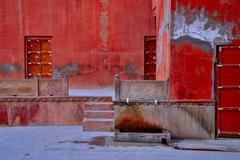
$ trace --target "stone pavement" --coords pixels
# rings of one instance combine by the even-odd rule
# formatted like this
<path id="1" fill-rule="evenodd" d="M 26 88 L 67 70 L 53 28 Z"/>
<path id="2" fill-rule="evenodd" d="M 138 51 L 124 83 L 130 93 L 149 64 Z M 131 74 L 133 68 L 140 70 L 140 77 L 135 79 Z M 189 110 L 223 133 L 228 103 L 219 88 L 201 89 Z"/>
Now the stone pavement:
<path id="1" fill-rule="evenodd" d="M 172 142 L 170 145 L 174 147 L 175 149 L 184 150 L 195 150 L 210 151 L 214 151 L 231 152 L 240 152 L 240 139 L 236 139 L 219 138 L 221 139 L 213 140 L 183 140 Z"/>
<path id="2" fill-rule="evenodd" d="M 195 160 L 199 159 L 204 160 L 236 160 L 240 159 L 240 152 L 236 152 L 227 151 L 223 152 L 217 151 L 204 151 L 178 150 L 171 146 L 167 146 L 159 144 L 123 143 L 114 143 L 112 140 L 113 133 L 109 132 L 83 132 L 81 126 L 61 126 L 49 127 L 44 126 L 40 127 L 0 127 L 0 160 L 74 160 L 106 160 L 110 159 L 123 160 L 162 160 Z M 239 147 L 239 139 L 214 141 L 215 146 L 223 146 L 224 143 L 231 147 Z M 201 145 L 204 144 L 206 145 L 204 141 L 186 141 L 174 142 L 175 143 L 187 145 L 193 144 L 193 146 L 197 144 Z"/>

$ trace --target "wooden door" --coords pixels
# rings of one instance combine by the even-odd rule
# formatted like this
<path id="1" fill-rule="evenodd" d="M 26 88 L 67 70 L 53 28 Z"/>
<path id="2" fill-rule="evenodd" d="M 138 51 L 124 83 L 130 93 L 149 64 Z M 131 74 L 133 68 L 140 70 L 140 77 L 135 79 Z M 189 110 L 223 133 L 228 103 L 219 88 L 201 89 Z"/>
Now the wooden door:
<path id="1" fill-rule="evenodd" d="M 52 78 L 52 62 L 51 43 L 51 38 L 47 37 L 27 37 L 26 40 L 26 78 Z"/>
<path id="2" fill-rule="evenodd" d="M 240 136 L 240 125 L 238 124 L 240 121 L 240 46 L 220 46 L 218 50 L 218 58 L 216 66 L 216 79 L 217 103 L 216 101 L 217 107 L 218 136 Z"/>
<path id="3" fill-rule="evenodd" d="M 145 37 L 144 58 L 144 79 L 147 80 L 156 80 L 156 37 L 154 36 L 147 36 Z"/>

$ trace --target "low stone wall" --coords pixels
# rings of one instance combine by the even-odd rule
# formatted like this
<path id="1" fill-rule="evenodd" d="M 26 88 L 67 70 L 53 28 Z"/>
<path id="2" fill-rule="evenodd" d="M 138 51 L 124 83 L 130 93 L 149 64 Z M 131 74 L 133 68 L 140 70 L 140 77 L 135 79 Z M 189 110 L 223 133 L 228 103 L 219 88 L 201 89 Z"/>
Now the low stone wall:
<path id="1" fill-rule="evenodd" d="M 59 96 L 64 96 L 62 95 L 66 96 L 68 95 L 69 89 L 68 78 L 63 78 L 65 79 L 39 79 L 38 84 L 38 88 L 39 92 L 38 95 L 41 96 L 52 96 L 50 95 Z"/>
<path id="2" fill-rule="evenodd" d="M 131 102 L 127 105 L 126 102 L 114 101 L 114 119 L 115 131 L 120 132 L 132 132 L 159 133 L 165 130 L 170 132 L 172 137 L 175 138 L 201 139 L 215 139 L 215 106 L 213 102 L 190 102 L 192 101 L 184 102 L 161 102 L 157 104 L 153 102 Z"/>
<path id="3" fill-rule="evenodd" d="M 160 100 L 167 100 L 168 98 L 168 82 L 166 81 L 145 80 L 119 80 L 119 76 L 115 76 L 115 100 L 117 101 L 121 100 L 126 101 L 127 97 L 130 100 L 151 100 L 155 99 Z"/>
<path id="4" fill-rule="evenodd" d="M 81 125 L 83 121 L 83 111 L 85 103 L 90 102 L 111 102 L 113 98 L 109 97 L 71 97 L 67 96 L 65 97 L 37 97 L 33 98 L 29 97 L 20 97 L 4 98 L 0 98 L 0 126 L 21 126 L 50 125 Z"/>
<path id="5" fill-rule="evenodd" d="M 62 78 L 60 79 L 1 79 L 0 82 L 0 96 L 67 96 L 68 94 L 68 78 Z"/>
<path id="6" fill-rule="evenodd" d="M 0 96 L 38 96 L 38 80 L 32 79 L 1 79 L 0 82 Z"/>

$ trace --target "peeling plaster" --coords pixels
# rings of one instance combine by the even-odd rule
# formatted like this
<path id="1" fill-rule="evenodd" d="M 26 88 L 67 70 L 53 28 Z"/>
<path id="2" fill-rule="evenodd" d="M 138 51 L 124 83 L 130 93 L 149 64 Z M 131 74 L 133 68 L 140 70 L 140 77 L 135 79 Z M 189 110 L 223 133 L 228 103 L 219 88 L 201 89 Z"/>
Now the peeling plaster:
<path id="1" fill-rule="evenodd" d="M 224 23 L 224 24 L 213 19 L 207 17 L 204 7 L 200 10 L 195 9 L 191 10 L 182 6 L 181 7 L 177 7 L 175 12 L 174 15 L 173 24 L 172 39 L 176 40 L 183 36 L 187 36 L 204 41 L 211 43 L 213 49 L 215 44 L 228 43 L 232 37 L 232 32 L 231 32 L 234 26 L 233 22 Z"/>

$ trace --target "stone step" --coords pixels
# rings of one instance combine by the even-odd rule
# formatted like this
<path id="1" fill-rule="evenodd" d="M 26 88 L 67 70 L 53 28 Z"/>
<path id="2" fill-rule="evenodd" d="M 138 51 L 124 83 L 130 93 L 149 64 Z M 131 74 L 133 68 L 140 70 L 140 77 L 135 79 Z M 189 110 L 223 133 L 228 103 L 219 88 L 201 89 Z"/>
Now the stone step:
<path id="1" fill-rule="evenodd" d="M 112 111 L 113 109 L 113 103 L 103 102 L 104 103 L 98 102 L 93 102 L 95 103 L 91 102 L 90 103 L 86 103 L 84 106 L 84 110 L 88 110 L 86 111 L 93 110 L 108 110 Z"/>
<path id="2" fill-rule="evenodd" d="M 92 118 L 97 119 L 95 118 L 103 119 L 101 118 L 106 119 L 113 119 L 114 115 L 114 112 L 113 111 L 101 110 L 86 110 L 88 111 L 84 111 L 84 116 L 85 118 L 94 119 Z"/>
<path id="3" fill-rule="evenodd" d="M 113 119 L 84 119 L 83 126 L 83 131 L 103 131 L 108 132 L 113 131 Z"/>

